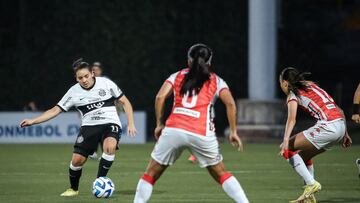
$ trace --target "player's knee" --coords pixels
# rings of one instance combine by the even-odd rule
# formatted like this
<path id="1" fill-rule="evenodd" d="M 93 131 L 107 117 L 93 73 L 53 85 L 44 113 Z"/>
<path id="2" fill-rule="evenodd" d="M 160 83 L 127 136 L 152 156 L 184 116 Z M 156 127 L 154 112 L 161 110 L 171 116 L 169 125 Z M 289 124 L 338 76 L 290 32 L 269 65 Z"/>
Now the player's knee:
<path id="1" fill-rule="evenodd" d="M 108 146 L 104 147 L 104 153 L 111 155 L 114 155 L 116 150 L 116 147 L 114 146 Z"/>
<path id="2" fill-rule="evenodd" d="M 86 161 L 79 158 L 73 158 L 71 162 L 72 165 L 76 167 L 80 167 L 83 166 L 83 165 L 85 162 Z"/>

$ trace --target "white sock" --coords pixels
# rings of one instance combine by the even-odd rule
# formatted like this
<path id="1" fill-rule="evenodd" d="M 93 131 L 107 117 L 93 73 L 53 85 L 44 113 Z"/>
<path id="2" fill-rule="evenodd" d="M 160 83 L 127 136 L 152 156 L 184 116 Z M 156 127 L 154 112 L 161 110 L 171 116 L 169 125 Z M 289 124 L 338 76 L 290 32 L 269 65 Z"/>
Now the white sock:
<path id="1" fill-rule="evenodd" d="M 307 168 L 310 174 L 314 177 L 314 167 L 312 163 L 311 165 L 307 165 Z"/>
<path id="2" fill-rule="evenodd" d="M 311 175 L 304 162 L 302 158 L 297 154 L 294 155 L 288 159 L 287 160 L 294 169 L 304 180 L 307 185 L 311 185 L 315 183 L 314 177 Z"/>
<path id="3" fill-rule="evenodd" d="M 137 186 L 136 191 L 135 197 L 134 199 L 134 203 L 146 203 L 150 198 L 152 193 L 153 187 L 153 185 L 146 181 L 142 179 L 140 179 Z"/>
<path id="4" fill-rule="evenodd" d="M 247 203 L 249 202 L 240 184 L 234 176 L 231 176 L 231 177 L 224 181 L 222 185 L 222 187 L 226 194 L 238 203 Z"/>

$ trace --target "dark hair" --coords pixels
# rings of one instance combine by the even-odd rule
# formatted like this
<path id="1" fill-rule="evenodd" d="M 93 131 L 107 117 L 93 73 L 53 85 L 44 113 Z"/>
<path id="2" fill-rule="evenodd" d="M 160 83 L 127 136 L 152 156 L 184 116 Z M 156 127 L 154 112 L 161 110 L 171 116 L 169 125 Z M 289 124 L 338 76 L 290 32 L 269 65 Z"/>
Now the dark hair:
<path id="1" fill-rule="evenodd" d="M 198 94 L 204 83 L 210 79 L 210 75 L 212 72 L 210 65 L 212 57 L 212 50 L 207 46 L 203 44 L 196 44 L 189 48 L 187 57 L 191 62 L 189 69 L 189 71 L 185 76 L 182 82 L 182 86 L 180 92 L 181 96 L 188 92 L 190 97 L 193 95 L 193 91 Z"/>
<path id="2" fill-rule="evenodd" d="M 80 59 L 75 60 L 72 65 L 75 75 L 77 71 L 81 69 L 87 68 L 90 72 L 91 70 L 91 68 L 87 62 L 83 61 L 83 58 L 78 58 Z"/>
<path id="3" fill-rule="evenodd" d="M 305 82 L 306 78 L 304 76 L 312 74 L 309 72 L 301 72 L 296 69 L 291 67 L 288 67 L 283 70 L 282 71 L 280 75 L 280 80 L 284 80 L 288 82 L 289 84 L 289 90 L 293 92 L 297 97 L 298 95 L 298 91 L 301 90 L 307 90 L 307 86 Z"/>

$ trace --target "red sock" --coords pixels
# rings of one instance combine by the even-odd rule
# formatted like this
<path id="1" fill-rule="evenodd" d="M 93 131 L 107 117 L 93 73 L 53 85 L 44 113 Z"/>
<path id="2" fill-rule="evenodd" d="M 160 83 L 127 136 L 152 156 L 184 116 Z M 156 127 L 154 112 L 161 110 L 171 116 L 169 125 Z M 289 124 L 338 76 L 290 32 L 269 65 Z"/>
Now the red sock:
<path id="1" fill-rule="evenodd" d="M 285 159 L 288 159 L 295 155 L 296 153 L 290 150 L 285 150 L 283 154 L 282 154 Z"/>
<path id="2" fill-rule="evenodd" d="M 231 177 L 232 177 L 232 174 L 228 172 L 227 172 L 221 176 L 218 181 L 221 186 L 225 181 Z"/>
<path id="3" fill-rule="evenodd" d="M 144 174 L 141 179 L 142 179 L 151 184 L 152 185 L 154 185 L 156 181 L 153 177 L 145 173 Z"/>

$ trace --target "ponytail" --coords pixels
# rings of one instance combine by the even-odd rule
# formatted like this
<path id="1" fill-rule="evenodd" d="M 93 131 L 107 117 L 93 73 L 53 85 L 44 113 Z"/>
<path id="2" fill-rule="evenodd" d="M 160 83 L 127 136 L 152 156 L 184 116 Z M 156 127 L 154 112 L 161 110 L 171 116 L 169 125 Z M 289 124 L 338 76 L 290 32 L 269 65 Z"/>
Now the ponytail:
<path id="1" fill-rule="evenodd" d="M 210 65 L 212 56 L 212 52 L 210 48 L 203 44 L 196 44 L 191 47 L 188 52 L 188 58 L 191 62 L 190 69 L 184 78 L 182 82 L 180 93 L 182 96 L 188 93 L 190 97 L 194 94 L 198 94 L 200 91 L 204 83 L 209 80 L 212 72 Z"/>
<path id="2" fill-rule="evenodd" d="M 283 80 L 287 81 L 289 84 L 289 90 L 292 91 L 297 97 L 299 94 L 299 90 L 303 90 L 307 91 L 307 85 L 305 81 L 307 76 L 311 74 L 310 72 L 301 72 L 294 68 L 290 67 L 288 67 L 283 70 L 280 75 L 280 79 Z"/>

